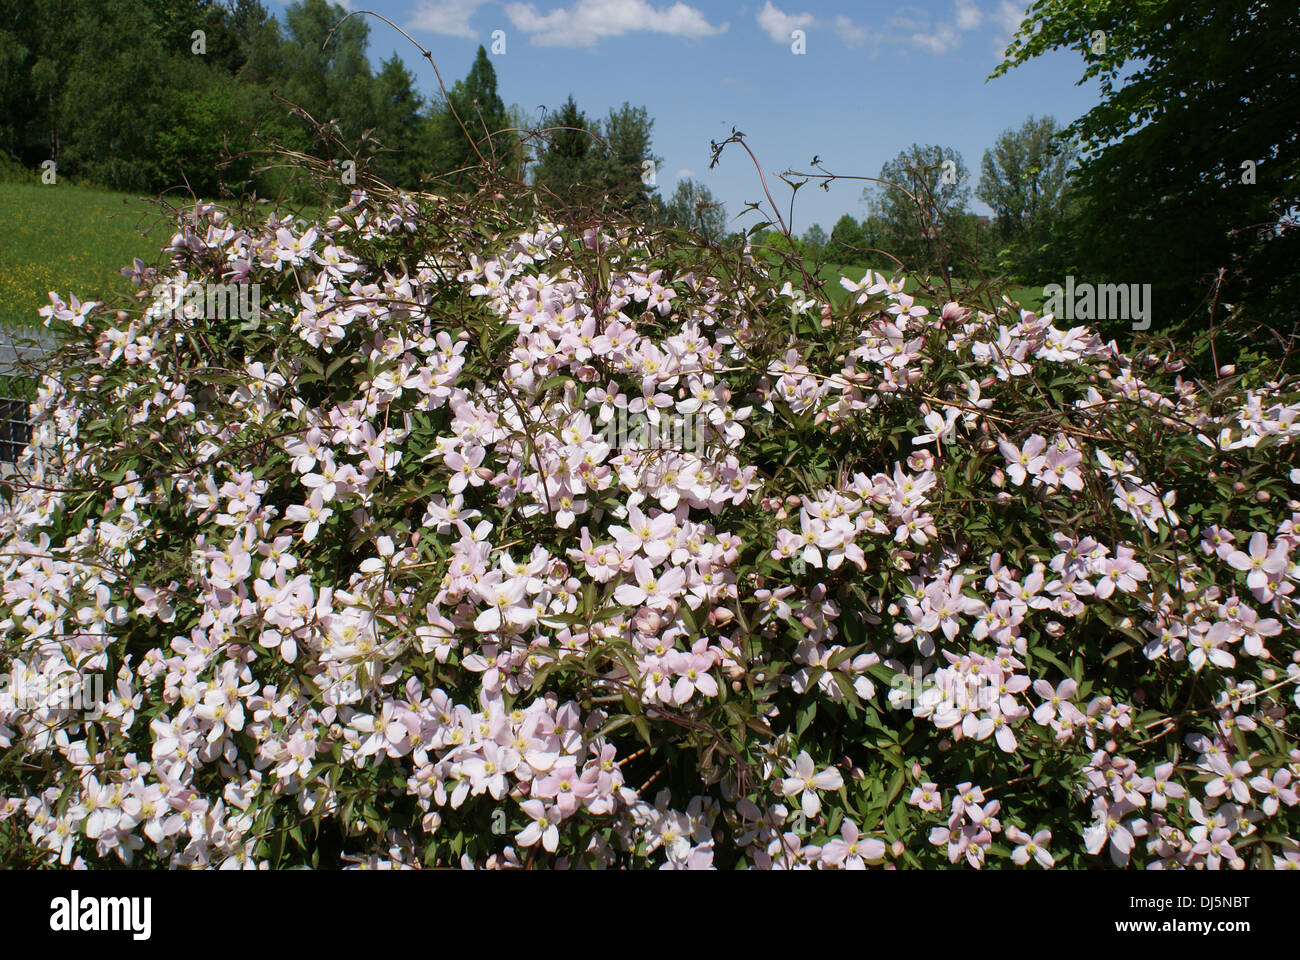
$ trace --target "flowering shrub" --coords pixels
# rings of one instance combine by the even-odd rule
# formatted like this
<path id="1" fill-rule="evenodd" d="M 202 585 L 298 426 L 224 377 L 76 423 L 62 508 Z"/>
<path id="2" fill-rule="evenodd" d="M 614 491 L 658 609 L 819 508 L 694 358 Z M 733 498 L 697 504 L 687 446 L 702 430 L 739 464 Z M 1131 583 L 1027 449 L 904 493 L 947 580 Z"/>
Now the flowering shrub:
<path id="1" fill-rule="evenodd" d="M 9 683 L 0 695 L 0 842 L 8 862 L 243 867 L 303 865 L 838 868 L 944 866 L 1297 867 L 1300 504 L 1291 499 L 1300 392 L 1254 371 L 1199 383 L 1172 357 L 1124 354 L 1093 331 L 1001 305 L 916 300 L 886 277 L 845 278 L 847 307 L 769 275 L 759 260 L 636 227 L 555 225 L 530 214 L 526 198 L 357 194 L 327 220 L 253 219 L 202 203 L 185 211 L 160 268 L 134 264 L 141 302 L 122 310 L 55 295 L 43 313 L 65 346 L 38 394 L 34 439 L 0 518 L 0 635 Z M 205 316 L 166 294 L 194 283 L 258 284 L 260 307 L 250 316 Z M 606 427 L 628 413 L 668 426 L 689 417 L 697 444 L 648 443 Z M 96 710 L 70 709 L 67 697 L 100 676 L 106 695 Z"/>

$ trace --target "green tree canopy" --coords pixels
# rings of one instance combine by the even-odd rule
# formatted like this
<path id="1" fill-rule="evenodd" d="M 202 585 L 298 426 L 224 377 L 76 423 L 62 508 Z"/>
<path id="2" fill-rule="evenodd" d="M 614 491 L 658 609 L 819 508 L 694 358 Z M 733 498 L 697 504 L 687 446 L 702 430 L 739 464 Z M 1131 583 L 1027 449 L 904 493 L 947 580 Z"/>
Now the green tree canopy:
<path id="1" fill-rule="evenodd" d="M 725 232 L 726 218 L 724 205 L 715 199 L 708 187 L 690 178 L 679 180 L 673 193 L 665 208 L 663 218 L 668 223 L 691 230 L 712 241 L 719 241 Z"/>
<path id="2" fill-rule="evenodd" d="M 814 252 L 819 253 L 826 247 L 829 242 L 829 238 L 820 224 L 815 223 L 806 230 L 802 238 L 802 242 Z"/>
<path id="3" fill-rule="evenodd" d="M 864 238 L 861 226 L 855 218 L 848 214 L 843 214 L 834 225 L 829 240 L 828 254 L 833 260 L 846 263 L 857 263 L 863 258 Z"/>
<path id="4" fill-rule="evenodd" d="M 425 167 L 427 158 L 422 149 L 425 142 L 422 135 L 426 121 L 423 99 L 415 88 L 415 78 L 395 53 L 383 64 L 374 84 L 375 102 L 373 120 L 375 135 L 385 149 L 375 162 L 375 171 L 387 181 L 413 188 L 428 171 Z"/>
<path id="5" fill-rule="evenodd" d="M 1070 171 L 1077 157 L 1077 147 L 1067 138 L 1063 137 L 1052 117 L 1035 118 L 1031 115 L 1019 129 L 1009 129 L 1000 134 L 992 148 L 985 151 L 981 164 L 981 176 L 974 194 L 993 210 L 998 230 L 1003 238 L 1039 242 L 1045 239 L 1063 216 Z"/>
<path id="6" fill-rule="evenodd" d="M 589 160 L 597 154 L 598 146 L 592 135 L 593 124 L 579 108 L 571 93 L 559 110 L 545 121 L 545 140 L 533 172 L 535 185 L 563 199 L 572 200 L 577 185 L 590 175 Z"/>
<path id="7" fill-rule="evenodd" d="M 1101 102 L 1067 129 L 1082 142 L 1083 158 L 1076 182 L 1083 197 L 1081 233 L 1089 238 L 1083 253 L 1097 280 L 1153 283 L 1158 321 L 1183 317 L 1208 298 L 1221 270 L 1224 282 L 1214 292 L 1218 300 L 1248 298 L 1265 303 L 1295 324 L 1300 293 L 1300 227 L 1285 214 L 1300 205 L 1300 19 L 1297 4 L 1206 0 L 1089 0 L 1039 0 L 1033 4 L 994 76 L 1055 49 L 1079 49 L 1085 61 L 1081 82 L 1094 79 L 1101 85 Z"/>
<path id="8" fill-rule="evenodd" d="M 502 171 L 510 171 L 519 157 L 518 136 L 500 134 L 512 125 L 508 112 L 498 92 L 496 72 L 484 47 L 480 45 L 466 78 L 455 83 L 444 101 L 436 105 L 432 118 L 433 160 L 438 171 L 451 177 L 452 184 L 468 182 L 456 172 L 488 161 L 495 162 Z"/>
<path id="9" fill-rule="evenodd" d="M 872 215 L 878 217 L 885 225 L 884 247 L 912 269 L 933 267 L 936 260 L 934 243 L 947 223 L 951 227 L 966 208 L 971 192 L 969 172 L 959 152 L 950 147 L 914 144 L 881 167 L 879 179 L 886 182 L 866 189 L 863 194 Z"/>

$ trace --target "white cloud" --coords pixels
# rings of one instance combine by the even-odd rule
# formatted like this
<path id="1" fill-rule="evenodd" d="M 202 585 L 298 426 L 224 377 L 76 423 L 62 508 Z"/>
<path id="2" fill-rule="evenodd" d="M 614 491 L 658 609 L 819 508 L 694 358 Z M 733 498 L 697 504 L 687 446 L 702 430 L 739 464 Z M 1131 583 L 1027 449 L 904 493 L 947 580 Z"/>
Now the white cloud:
<path id="1" fill-rule="evenodd" d="M 1013 35 L 1018 30 L 1027 10 L 1027 5 L 1017 0 L 1001 0 L 1000 6 L 994 15 L 1001 30 L 1009 36 Z"/>
<path id="2" fill-rule="evenodd" d="M 787 13 L 776 7 L 770 0 L 766 0 L 764 7 L 756 15 L 757 22 L 773 41 L 784 45 L 791 41 L 793 31 L 797 29 L 832 27 L 839 38 L 847 46 L 854 47 L 865 43 L 870 35 L 867 28 L 856 24 L 846 16 L 838 15 L 830 22 L 820 20 L 808 11 L 795 14 Z"/>
<path id="3" fill-rule="evenodd" d="M 478 34 L 469 25 L 469 19 L 486 0 L 418 0 L 410 18 L 409 29 L 424 31 L 442 35 L 474 39 Z"/>
<path id="4" fill-rule="evenodd" d="M 695 172 L 690 169 L 684 168 L 677 171 L 674 176 L 676 180 L 695 178 Z"/>
<path id="5" fill-rule="evenodd" d="M 963 31 L 971 30 L 979 26 L 983 19 L 983 13 L 976 5 L 973 0 L 956 0 L 956 28 Z"/>
<path id="6" fill-rule="evenodd" d="M 771 0 L 767 0 L 763 8 L 758 13 L 756 18 L 759 25 L 774 42 L 784 44 L 790 42 L 792 32 L 796 29 L 803 29 L 817 24 L 816 18 L 810 13 L 788 14 L 775 7 Z"/>
<path id="7" fill-rule="evenodd" d="M 855 47 L 865 43 L 870 33 L 867 28 L 855 24 L 843 15 L 835 17 L 835 29 L 838 36 L 846 46 Z"/>
<path id="8" fill-rule="evenodd" d="M 568 47 L 591 46 L 604 37 L 619 36 L 636 31 L 647 31 L 689 38 L 700 38 L 720 34 L 728 29 L 727 22 L 719 26 L 710 25 L 699 10 L 679 1 L 668 7 L 656 8 L 644 0 L 577 0 L 570 8 L 559 8 L 543 14 L 531 3 L 507 3 L 505 8 L 507 15 L 516 28 L 529 35 L 534 45 Z"/>
<path id="9" fill-rule="evenodd" d="M 999 7 L 992 16 L 996 22 L 998 29 L 994 38 L 994 51 L 1000 59 L 1009 46 L 1012 38 L 1018 30 L 1027 10 L 1026 4 L 1021 0 L 1001 0 Z"/>
<path id="10" fill-rule="evenodd" d="M 890 26 L 902 32 L 900 40 L 916 48 L 938 55 L 946 54 L 960 47 L 963 41 L 962 34 L 975 30 L 983 24 L 989 15 L 977 5 L 976 0 L 954 0 L 953 13 L 949 19 L 935 21 L 931 16 L 915 7 L 903 7 L 887 21 Z M 1001 0 L 1005 4 L 1012 0 Z"/>
<path id="11" fill-rule="evenodd" d="M 909 39 L 917 47 L 935 54 L 945 54 L 959 47 L 961 43 L 961 38 L 957 29 L 951 23 L 943 22 L 938 24 L 928 31 L 913 33 Z"/>
<path id="12" fill-rule="evenodd" d="M 331 2 L 336 3 L 348 12 L 353 12 L 357 11 L 356 0 L 331 0 Z M 286 6 L 295 0 L 274 0 L 282 6 Z"/>
<path id="13" fill-rule="evenodd" d="M 928 28 L 929 22 L 928 15 L 921 9 L 911 6 L 904 6 L 886 20 L 888 25 L 904 30 L 914 30 Z"/>

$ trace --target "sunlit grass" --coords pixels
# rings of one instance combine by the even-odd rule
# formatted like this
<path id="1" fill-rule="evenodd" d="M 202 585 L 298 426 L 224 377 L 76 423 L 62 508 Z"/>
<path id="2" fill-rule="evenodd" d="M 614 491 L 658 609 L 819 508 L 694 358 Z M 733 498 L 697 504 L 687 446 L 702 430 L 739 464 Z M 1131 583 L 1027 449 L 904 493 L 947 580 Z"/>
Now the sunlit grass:
<path id="1" fill-rule="evenodd" d="M 36 311 L 49 303 L 48 291 L 55 291 L 66 300 L 73 293 L 81 299 L 107 300 L 131 289 L 129 282 L 118 272 L 136 256 L 152 261 L 171 234 L 162 236 L 155 207 L 133 196 L 63 183 L 54 184 L 0 183 L 0 325 L 30 326 L 42 322 Z"/>

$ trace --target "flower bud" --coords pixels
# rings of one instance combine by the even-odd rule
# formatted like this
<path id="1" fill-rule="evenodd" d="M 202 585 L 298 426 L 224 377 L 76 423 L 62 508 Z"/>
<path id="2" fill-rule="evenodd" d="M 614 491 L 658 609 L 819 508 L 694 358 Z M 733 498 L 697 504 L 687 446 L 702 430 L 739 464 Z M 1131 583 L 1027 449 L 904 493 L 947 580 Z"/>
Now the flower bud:
<path id="1" fill-rule="evenodd" d="M 650 608 L 644 608 L 634 617 L 634 625 L 639 633 L 654 634 L 658 632 L 662 626 L 662 618 L 658 611 Z"/>
<path id="2" fill-rule="evenodd" d="M 891 846 L 890 850 L 893 857 L 898 858 L 904 854 L 905 850 L 905 846 L 902 840 L 895 840 Z"/>

